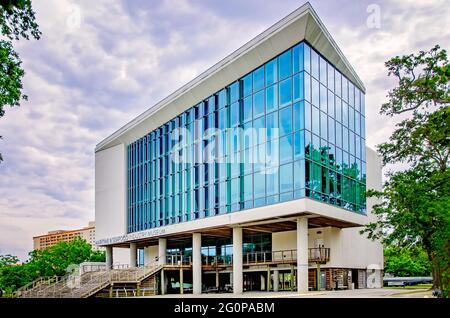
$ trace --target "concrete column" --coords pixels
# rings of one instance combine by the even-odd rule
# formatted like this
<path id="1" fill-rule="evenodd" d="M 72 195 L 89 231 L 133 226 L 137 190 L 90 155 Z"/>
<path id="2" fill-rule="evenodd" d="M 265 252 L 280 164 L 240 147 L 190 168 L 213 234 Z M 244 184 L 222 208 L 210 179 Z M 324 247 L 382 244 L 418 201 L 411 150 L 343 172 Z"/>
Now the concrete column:
<path id="1" fill-rule="evenodd" d="M 112 246 L 106 246 L 106 254 L 105 252 L 106 258 L 106 264 L 107 270 L 108 270 L 112 269 L 113 261 L 113 250 Z"/>
<path id="2" fill-rule="evenodd" d="M 167 287 L 165 273 L 164 269 L 162 269 L 160 273 L 161 273 L 161 294 L 164 295 L 167 293 Z"/>
<path id="3" fill-rule="evenodd" d="M 234 227 L 233 230 L 233 290 L 234 294 L 242 294 L 243 290 L 243 249 L 242 245 L 243 241 L 243 233 L 242 228 L 238 227 Z"/>
<path id="4" fill-rule="evenodd" d="M 166 259 L 167 243 L 167 239 L 165 238 L 159 238 L 158 243 L 158 250 L 159 248 L 158 255 L 158 262 L 161 266 L 162 265 L 166 264 Z"/>
<path id="5" fill-rule="evenodd" d="M 297 221 L 297 289 L 298 293 L 304 293 L 308 291 L 308 222 L 307 218 L 298 218 Z"/>
<path id="6" fill-rule="evenodd" d="M 277 269 L 273 271 L 273 290 L 274 292 L 278 292 L 279 290 L 279 272 Z"/>
<path id="7" fill-rule="evenodd" d="M 192 266 L 193 288 L 193 294 L 197 295 L 201 294 L 202 290 L 202 274 L 201 243 L 201 233 L 193 233 L 192 242 L 192 253 L 193 257 L 192 262 Z"/>
<path id="8" fill-rule="evenodd" d="M 218 268 L 216 270 L 216 288 L 219 289 L 220 285 L 220 280 Z"/>
<path id="9" fill-rule="evenodd" d="M 179 274 L 180 276 L 180 294 L 184 294 L 184 280 L 183 273 L 183 269 L 181 266 Z"/>
<path id="10" fill-rule="evenodd" d="M 137 265 L 137 244 L 135 243 L 130 243 L 130 268 L 135 268 Z"/>
<path id="11" fill-rule="evenodd" d="M 263 274 L 260 275 L 260 280 L 261 288 L 259 289 L 263 290 L 261 291 L 266 290 L 266 280 Z M 267 280 L 268 281 L 270 278 L 267 279 Z"/>

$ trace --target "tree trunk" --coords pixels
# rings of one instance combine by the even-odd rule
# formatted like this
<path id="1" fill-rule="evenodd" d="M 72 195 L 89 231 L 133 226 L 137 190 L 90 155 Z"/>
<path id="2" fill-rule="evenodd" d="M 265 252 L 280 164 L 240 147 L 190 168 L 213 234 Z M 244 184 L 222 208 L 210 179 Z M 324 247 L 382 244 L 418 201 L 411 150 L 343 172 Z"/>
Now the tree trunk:
<path id="1" fill-rule="evenodd" d="M 432 289 L 441 289 L 441 275 L 439 266 L 438 261 L 435 256 L 433 252 L 427 248 L 426 247 L 426 252 L 430 261 L 432 265 L 432 272 L 433 284 Z"/>

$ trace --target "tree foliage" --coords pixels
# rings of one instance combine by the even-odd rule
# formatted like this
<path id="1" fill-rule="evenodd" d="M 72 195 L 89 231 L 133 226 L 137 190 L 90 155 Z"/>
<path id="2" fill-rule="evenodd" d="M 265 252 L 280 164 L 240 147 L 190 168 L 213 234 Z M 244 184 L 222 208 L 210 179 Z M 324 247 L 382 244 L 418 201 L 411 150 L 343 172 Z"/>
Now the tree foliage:
<path id="1" fill-rule="evenodd" d="M 0 0 L 0 26 L 3 39 L 0 39 L 0 118 L 4 116 L 5 112 L 4 107 L 8 105 L 12 107 L 20 105 L 21 100 L 27 100 L 27 96 L 22 93 L 23 87 L 22 80 L 25 73 L 22 67 L 22 61 L 13 46 L 12 41 L 22 38 L 27 40 L 31 37 L 35 39 L 39 39 L 41 35 L 38 24 L 36 23 L 35 14 L 33 10 L 31 0 Z M 3 160 L 0 152 L 0 162 Z"/>
<path id="2" fill-rule="evenodd" d="M 0 22 L 2 34 L 11 40 L 19 40 L 20 38 L 29 39 L 30 35 L 35 39 L 39 39 L 41 35 L 38 25 L 35 18 L 35 13 L 32 7 L 31 0 L 0 0 Z"/>
<path id="3" fill-rule="evenodd" d="M 0 255 L 0 268 L 5 266 L 9 266 L 18 264 L 19 263 L 19 259 L 17 257 L 10 254 L 6 254 L 8 255 Z"/>
<path id="4" fill-rule="evenodd" d="M 378 146 L 378 151 L 382 156 L 384 164 L 406 163 L 409 168 L 399 171 L 390 171 L 382 191 L 368 190 L 368 196 L 379 198 L 377 203 L 373 208 L 373 212 L 377 217 L 377 221 L 367 225 L 364 231 L 371 239 L 382 239 L 385 243 L 404 248 L 423 248 L 433 266 L 434 285 L 444 291 L 444 295 L 448 295 L 450 272 L 450 173 L 449 162 L 450 128 L 449 87 L 450 69 L 446 51 L 437 46 L 426 52 L 393 58 L 386 63 L 388 75 L 398 78 L 398 86 L 388 93 L 388 102 L 382 105 L 381 113 L 389 116 L 408 115 L 399 122 L 389 141 Z"/>
<path id="5" fill-rule="evenodd" d="M 18 258 L 10 255 L 0 256 L 0 288 L 5 290 L 12 289 L 14 290 L 40 277 L 44 277 L 61 276 L 65 275 L 68 267 L 73 264 L 79 264 L 86 261 L 105 262 L 105 253 L 101 251 L 93 251 L 91 245 L 84 240 L 80 239 L 76 239 L 70 242 L 60 242 L 53 246 L 42 250 L 35 250 L 29 253 L 30 257 L 29 262 L 18 265 Z"/>
<path id="6" fill-rule="evenodd" d="M 423 248 L 416 246 L 407 248 L 397 247 L 399 246 L 386 245 L 384 248 L 384 258 L 385 256 L 384 269 L 385 272 L 397 277 L 406 277 L 429 276 L 431 275 L 431 264 L 426 253 Z"/>

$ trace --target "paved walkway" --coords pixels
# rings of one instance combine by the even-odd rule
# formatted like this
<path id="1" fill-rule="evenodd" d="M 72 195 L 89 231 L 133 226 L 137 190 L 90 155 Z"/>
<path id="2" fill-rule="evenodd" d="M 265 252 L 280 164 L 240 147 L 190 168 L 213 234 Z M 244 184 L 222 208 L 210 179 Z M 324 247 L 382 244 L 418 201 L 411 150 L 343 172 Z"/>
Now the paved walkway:
<path id="1" fill-rule="evenodd" d="M 432 298 L 432 292 L 428 289 L 403 289 L 381 288 L 379 289 L 364 289 L 335 291 L 318 291 L 301 294 L 297 294 L 296 292 L 246 292 L 241 295 L 236 295 L 228 293 L 221 293 L 217 294 L 213 293 L 209 294 L 202 294 L 200 298 Z M 179 295 L 176 294 L 172 295 L 164 295 L 152 296 L 150 297 L 165 298 L 196 298 L 191 294 Z"/>

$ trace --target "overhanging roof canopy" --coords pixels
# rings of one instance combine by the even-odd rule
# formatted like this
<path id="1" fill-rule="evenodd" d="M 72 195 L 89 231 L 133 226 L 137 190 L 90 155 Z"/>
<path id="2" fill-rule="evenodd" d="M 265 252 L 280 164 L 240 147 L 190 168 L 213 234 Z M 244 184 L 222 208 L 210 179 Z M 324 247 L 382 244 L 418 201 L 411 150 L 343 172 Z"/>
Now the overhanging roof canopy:
<path id="1" fill-rule="evenodd" d="M 365 88 L 362 82 L 331 36 L 310 4 L 306 3 L 234 52 L 156 104 L 127 124 L 99 143 L 94 151 L 100 151 L 122 143 L 128 144 L 145 135 L 226 86 L 273 58 L 302 40 L 306 40 L 359 88 L 365 93 Z"/>

